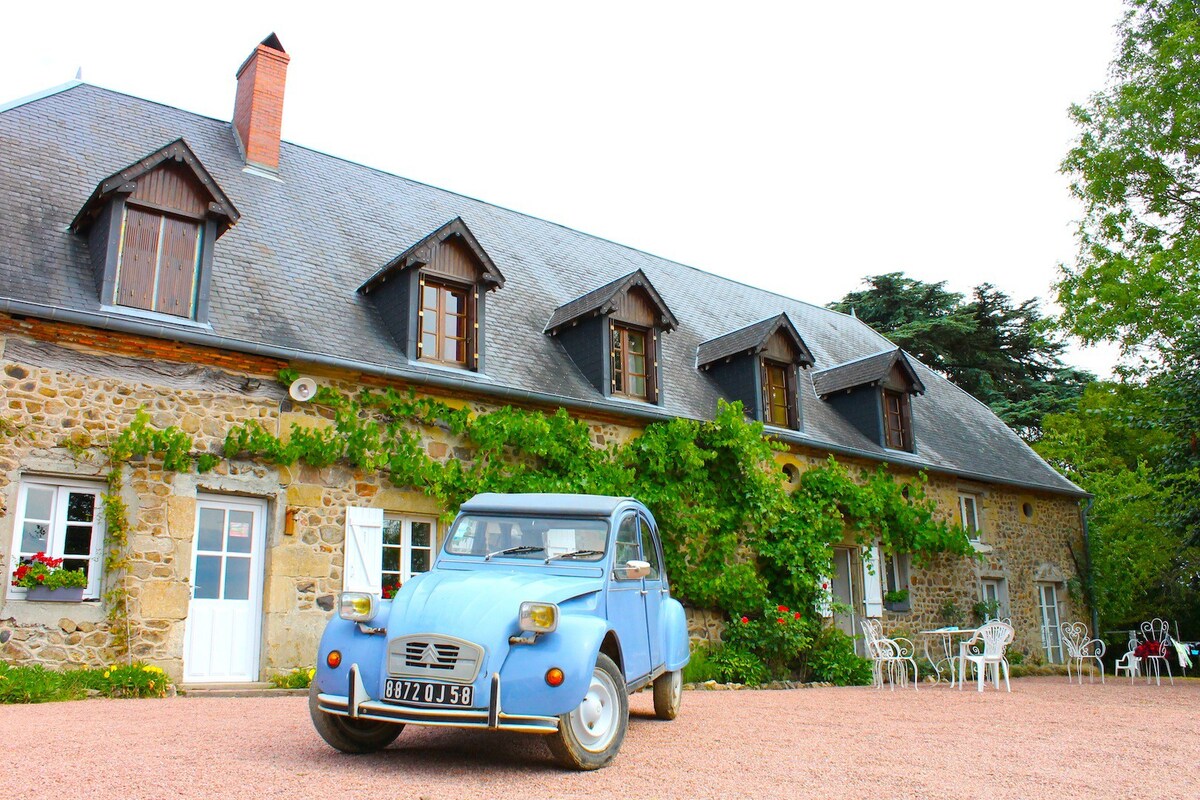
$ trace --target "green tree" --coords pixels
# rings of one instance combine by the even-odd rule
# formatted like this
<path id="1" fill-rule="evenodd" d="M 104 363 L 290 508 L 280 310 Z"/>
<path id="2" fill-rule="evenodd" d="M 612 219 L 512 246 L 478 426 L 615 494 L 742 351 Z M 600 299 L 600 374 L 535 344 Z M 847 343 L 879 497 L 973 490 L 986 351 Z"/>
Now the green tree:
<path id="1" fill-rule="evenodd" d="M 1051 322 L 1042 316 L 1034 298 L 1018 304 L 988 282 L 975 287 L 969 300 L 945 289 L 945 282 L 927 283 L 909 278 L 898 272 L 866 277 L 867 289 L 849 293 L 829 307 L 844 313 L 852 313 L 919 359 L 992 408 L 995 413 L 1027 439 L 1035 440 L 1039 436 L 1041 418 L 1047 413 L 1069 410 L 1094 375 L 1064 365 L 1060 357 L 1065 345 L 1054 336 Z"/>
<path id="2" fill-rule="evenodd" d="M 1129 352 L 1144 346 L 1167 348 L 1195 324 L 1200 290 L 1200 6 L 1193 0 L 1127 0 L 1128 9 L 1118 28 L 1121 41 L 1108 88 L 1093 95 L 1086 104 L 1072 106 L 1070 113 L 1082 132 L 1061 167 L 1072 179 L 1071 192 L 1084 203 L 1085 214 L 1078 231 L 1079 252 L 1075 264 L 1062 266 L 1058 294 L 1067 327 L 1086 342 L 1115 339 Z"/>

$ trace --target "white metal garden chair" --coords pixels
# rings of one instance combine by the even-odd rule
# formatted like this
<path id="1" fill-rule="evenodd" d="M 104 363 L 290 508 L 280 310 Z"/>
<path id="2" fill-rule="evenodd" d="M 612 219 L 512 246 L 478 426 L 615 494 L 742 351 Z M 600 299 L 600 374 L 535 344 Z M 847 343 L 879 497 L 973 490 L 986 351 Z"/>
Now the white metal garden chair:
<path id="1" fill-rule="evenodd" d="M 992 677 L 995 688 L 999 689 L 999 678 L 1001 666 L 1003 669 L 1006 689 L 1011 692 L 1009 664 L 1005 656 L 1005 650 L 1014 638 L 1014 629 L 1008 624 L 998 621 L 991 621 L 979 628 L 972 638 L 963 643 L 961 658 L 973 665 L 977 672 L 978 691 L 982 693 L 986 670 L 989 665 L 992 669 Z M 962 682 L 958 685 L 961 691 Z"/>
<path id="2" fill-rule="evenodd" d="M 1140 657 L 1148 685 L 1152 671 L 1154 676 L 1156 685 L 1160 685 L 1160 669 L 1165 665 L 1171 685 L 1173 686 L 1173 678 L 1170 665 L 1170 658 L 1174 653 L 1169 625 L 1165 620 L 1157 618 L 1140 624 L 1140 650 L 1145 649 Z"/>
<path id="3" fill-rule="evenodd" d="M 1078 680 L 1082 685 L 1082 665 L 1087 660 L 1089 667 L 1089 682 L 1094 682 L 1094 669 L 1091 664 L 1093 660 L 1100 671 L 1102 683 L 1105 682 L 1102 658 L 1105 653 L 1105 645 L 1100 639 L 1088 638 L 1088 627 L 1080 621 L 1060 624 L 1061 639 L 1067 650 L 1067 665 L 1068 682 L 1071 682 L 1071 664 L 1075 664 Z"/>
<path id="4" fill-rule="evenodd" d="M 1136 649 L 1138 645 L 1137 631 L 1129 631 L 1129 636 L 1127 652 L 1115 661 L 1114 668 L 1114 676 L 1118 675 L 1123 671 L 1129 675 L 1132 684 L 1134 678 L 1140 675 L 1140 662 L 1136 654 Z"/>
<path id="5" fill-rule="evenodd" d="M 918 689 L 918 674 L 915 658 L 915 647 L 911 641 L 902 637 L 890 638 L 883 636 L 881 622 L 875 619 L 863 619 L 859 621 L 863 630 L 868 656 L 872 661 L 874 684 L 876 688 L 883 688 L 885 670 L 887 679 L 893 692 L 896 684 L 907 685 L 908 679 L 908 668 L 911 664 L 914 689 Z"/>

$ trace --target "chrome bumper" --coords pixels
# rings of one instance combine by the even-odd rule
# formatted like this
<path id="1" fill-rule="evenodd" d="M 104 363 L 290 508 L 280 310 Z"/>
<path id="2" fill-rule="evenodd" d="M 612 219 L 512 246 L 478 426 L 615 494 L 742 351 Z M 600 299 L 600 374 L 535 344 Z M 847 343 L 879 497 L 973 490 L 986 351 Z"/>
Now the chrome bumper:
<path id="1" fill-rule="evenodd" d="M 348 692 L 345 696 L 322 693 L 318 695 L 318 708 L 326 713 L 360 719 L 429 726 L 485 729 L 547 734 L 558 732 L 559 718 L 550 716 L 522 715 L 507 714 L 500 709 L 499 675 L 492 675 L 491 696 L 488 709 L 467 709 L 427 708 L 380 701 L 368 697 L 355 663 L 350 669 Z"/>

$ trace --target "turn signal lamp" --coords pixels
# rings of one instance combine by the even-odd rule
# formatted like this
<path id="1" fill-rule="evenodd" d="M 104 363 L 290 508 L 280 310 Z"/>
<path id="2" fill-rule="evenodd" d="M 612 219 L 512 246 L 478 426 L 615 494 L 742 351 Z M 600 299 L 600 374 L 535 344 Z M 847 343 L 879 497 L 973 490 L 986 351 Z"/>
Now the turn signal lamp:
<path id="1" fill-rule="evenodd" d="M 565 677 L 563 672 L 560 668 L 554 667 L 545 672 L 545 682 L 552 687 L 559 687 L 564 681 Z"/>
<path id="2" fill-rule="evenodd" d="M 342 658 L 340 651 L 336 650 L 331 650 L 327 656 L 327 664 L 330 668 L 335 669 L 340 665 Z"/>
<path id="3" fill-rule="evenodd" d="M 556 629 L 558 620 L 558 607 L 553 603 L 523 602 L 520 607 L 519 618 L 519 628 L 523 631 L 538 633 L 550 633 Z"/>
<path id="4" fill-rule="evenodd" d="M 374 618 L 378 609 L 378 596 L 370 593 L 358 592 L 343 592 L 340 597 L 339 612 L 340 617 L 347 620 L 357 622 L 367 622 Z"/>

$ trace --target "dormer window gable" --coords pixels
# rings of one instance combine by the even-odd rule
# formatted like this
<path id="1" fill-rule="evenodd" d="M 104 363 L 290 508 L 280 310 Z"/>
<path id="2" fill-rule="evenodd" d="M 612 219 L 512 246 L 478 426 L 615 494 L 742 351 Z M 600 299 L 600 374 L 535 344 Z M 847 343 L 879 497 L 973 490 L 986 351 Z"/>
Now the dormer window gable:
<path id="1" fill-rule="evenodd" d="M 381 268 L 359 288 L 358 292 L 371 298 L 393 338 L 399 343 L 410 361 L 439 366 L 482 372 L 484 368 L 486 325 L 486 297 L 489 292 L 503 287 L 505 280 L 502 273 L 461 218 L 455 218 L 409 247 Z"/>
<path id="2" fill-rule="evenodd" d="M 580 296 L 556 309 L 546 327 L 545 333 L 557 338 L 583 375 L 605 396 L 657 404 L 661 403 L 662 387 L 660 362 L 661 336 L 678 327 L 678 322 L 648 278 L 640 269 Z"/>
<path id="3" fill-rule="evenodd" d="M 776 427 L 799 429 L 802 423 L 802 412 L 798 387 L 798 370 L 813 366 L 813 356 L 786 314 L 780 314 L 701 343 L 697 349 L 697 366 L 716 381 L 728 399 L 741 401 L 747 414 L 755 419 Z"/>
<path id="4" fill-rule="evenodd" d="M 208 295 L 215 241 L 239 220 L 240 214 L 183 139 L 177 140 L 100 182 L 71 224 L 71 232 L 88 236 L 89 251 L 102 305 L 137 315 L 206 323 L 208 316 Z"/>
<path id="5" fill-rule="evenodd" d="M 905 353 L 898 348 L 847 362 L 812 374 L 813 384 L 818 396 L 830 404 L 849 422 L 870 439 L 886 449 L 915 452 L 915 440 L 911 399 L 913 395 L 924 393 L 925 387 Z"/>

